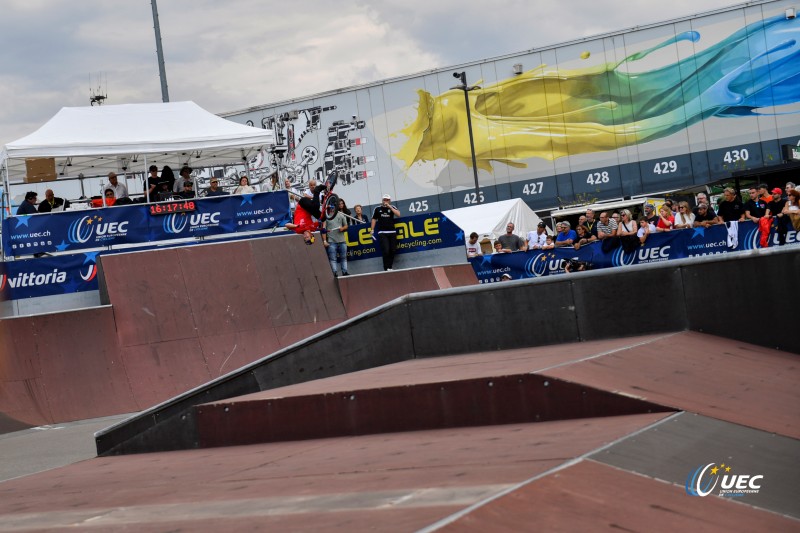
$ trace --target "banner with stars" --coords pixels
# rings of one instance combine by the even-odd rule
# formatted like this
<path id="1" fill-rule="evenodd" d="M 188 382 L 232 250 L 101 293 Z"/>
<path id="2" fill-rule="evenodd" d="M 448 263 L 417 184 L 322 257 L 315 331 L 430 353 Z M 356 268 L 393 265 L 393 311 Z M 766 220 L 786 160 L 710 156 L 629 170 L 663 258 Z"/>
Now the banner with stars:
<path id="1" fill-rule="evenodd" d="M 192 208 L 187 212 L 151 213 L 152 208 L 161 211 L 163 207 L 176 202 L 153 204 L 138 204 L 94 209 L 9 217 L 3 221 L 3 251 L 6 257 L 31 255 L 45 252 L 68 251 L 106 247 L 123 244 L 151 243 L 175 239 L 261 230 L 283 225 L 289 218 L 289 205 L 287 192 L 281 191 L 188 200 Z"/>
<path id="2" fill-rule="evenodd" d="M 428 250 L 454 247 L 458 246 L 465 247 L 464 232 L 441 213 L 435 212 L 408 217 L 398 218 L 394 221 L 397 232 L 397 254 L 412 253 Z M 349 226 L 346 233 L 347 253 L 348 261 L 381 257 L 380 243 L 369 233 L 370 223 Z"/>
<path id="3" fill-rule="evenodd" d="M 593 270 L 614 267 L 625 267 L 636 264 L 652 263 L 685 258 L 726 253 L 760 248 L 761 235 L 755 223 L 749 221 L 738 224 L 735 232 L 731 232 L 725 224 L 697 228 L 650 234 L 644 244 L 626 252 L 621 246 L 607 252 L 603 251 L 600 242 L 591 243 L 576 250 L 572 247 L 488 255 L 469 259 L 480 283 L 500 282 L 504 274 L 509 274 L 513 280 L 565 274 L 568 261 L 572 259 L 584 262 Z M 792 230 L 787 233 L 786 245 L 793 246 L 800 245 L 798 233 Z M 778 237 L 774 226 L 768 237 L 769 246 L 778 246 Z"/>

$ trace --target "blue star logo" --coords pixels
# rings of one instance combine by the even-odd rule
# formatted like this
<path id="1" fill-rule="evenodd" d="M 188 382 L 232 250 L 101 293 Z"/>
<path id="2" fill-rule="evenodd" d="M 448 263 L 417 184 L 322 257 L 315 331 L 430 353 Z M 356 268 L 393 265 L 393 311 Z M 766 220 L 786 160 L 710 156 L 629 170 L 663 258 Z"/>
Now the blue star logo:
<path id="1" fill-rule="evenodd" d="M 464 239 L 464 233 L 463 231 L 459 231 L 459 232 L 455 234 L 455 240 L 456 242 L 465 240 Z"/>
<path id="2" fill-rule="evenodd" d="M 85 252 L 84 255 L 85 255 L 85 259 L 83 263 L 84 265 L 89 264 L 96 263 L 96 258 L 99 253 L 100 252 Z"/>
<path id="3" fill-rule="evenodd" d="M 58 251 L 65 251 L 70 245 L 67 243 L 62 239 L 61 243 L 55 246 Z"/>
<path id="4" fill-rule="evenodd" d="M 253 201 L 252 201 L 254 194 L 246 194 L 242 195 L 242 201 L 240 205 L 240 207 L 246 205 L 244 204 L 248 204 L 253 205 Z"/>
<path id="5" fill-rule="evenodd" d="M 704 237 L 705 231 L 705 227 L 701 226 L 697 226 L 699 227 L 694 228 L 694 232 L 692 238 L 693 239 L 699 235 L 699 236 Z"/>
<path id="6" fill-rule="evenodd" d="M 28 222 L 29 224 L 30 218 L 27 216 L 21 216 L 17 217 L 17 224 L 15 228 L 15 229 L 20 227 L 22 226 L 29 227 Z"/>
<path id="7" fill-rule="evenodd" d="M 490 254 L 491 255 L 484 255 L 481 263 L 481 267 L 487 266 L 492 266 L 492 257 L 494 257 Z"/>

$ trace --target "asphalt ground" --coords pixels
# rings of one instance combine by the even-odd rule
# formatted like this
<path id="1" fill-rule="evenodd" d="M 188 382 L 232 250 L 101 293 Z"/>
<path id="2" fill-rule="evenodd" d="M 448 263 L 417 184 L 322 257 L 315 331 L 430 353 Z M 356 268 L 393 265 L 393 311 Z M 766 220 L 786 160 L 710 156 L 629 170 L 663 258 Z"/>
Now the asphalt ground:
<path id="1" fill-rule="evenodd" d="M 40 426 L 0 435 L 0 482 L 46 471 L 96 457 L 94 433 L 130 416 L 126 414 L 60 424 Z"/>

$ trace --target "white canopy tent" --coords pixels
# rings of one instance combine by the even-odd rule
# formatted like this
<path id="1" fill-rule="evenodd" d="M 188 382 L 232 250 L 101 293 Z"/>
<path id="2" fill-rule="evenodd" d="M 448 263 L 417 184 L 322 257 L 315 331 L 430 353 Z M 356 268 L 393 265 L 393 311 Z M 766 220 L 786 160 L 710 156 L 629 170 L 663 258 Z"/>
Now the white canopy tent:
<path id="1" fill-rule="evenodd" d="M 529 231 L 535 230 L 541 219 L 519 198 L 444 211 L 443 214 L 463 230 L 467 236 L 474 231 L 479 234 L 479 241 L 486 239 L 494 241 L 499 236 L 505 234 L 507 222 L 512 222 L 516 225 L 514 233 L 525 239 Z"/>
<path id="2" fill-rule="evenodd" d="M 148 165 L 153 163 L 199 167 L 233 164 L 242 164 L 264 147 L 274 145 L 273 131 L 238 124 L 208 112 L 192 102 L 163 103 L 108 105 L 92 107 L 62 108 L 58 113 L 34 133 L 6 145 L 0 156 L 6 186 L 23 182 L 26 174 L 26 159 L 55 158 L 57 176 L 101 176 L 111 172 L 146 172 Z"/>

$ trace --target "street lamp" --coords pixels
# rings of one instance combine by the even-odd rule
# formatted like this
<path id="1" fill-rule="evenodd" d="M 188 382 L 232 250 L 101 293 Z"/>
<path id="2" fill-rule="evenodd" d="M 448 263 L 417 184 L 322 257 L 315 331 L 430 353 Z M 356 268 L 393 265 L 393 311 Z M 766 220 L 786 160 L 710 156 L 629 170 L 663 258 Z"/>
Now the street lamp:
<path id="1" fill-rule="evenodd" d="M 475 198 L 477 203 L 481 203 L 481 197 L 479 193 L 479 184 L 473 133 L 471 122 L 471 113 L 468 92 L 476 89 L 480 89 L 480 86 L 467 86 L 466 72 L 462 71 L 463 72 L 454 72 L 453 76 L 461 81 L 461 84 L 451 88 L 453 90 L 462 90 L 464 93 L 469 135 L 471 155 L 475 186 Z"/>

